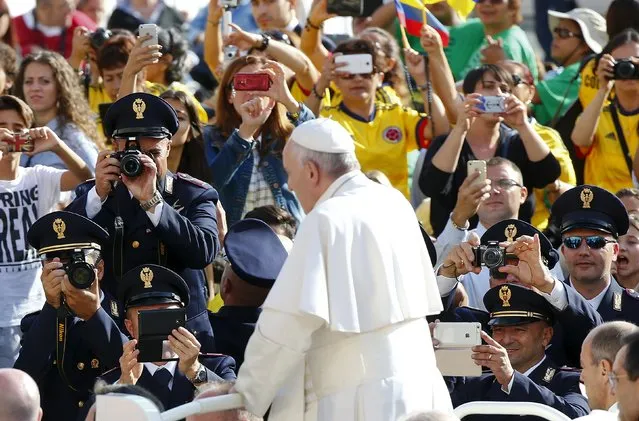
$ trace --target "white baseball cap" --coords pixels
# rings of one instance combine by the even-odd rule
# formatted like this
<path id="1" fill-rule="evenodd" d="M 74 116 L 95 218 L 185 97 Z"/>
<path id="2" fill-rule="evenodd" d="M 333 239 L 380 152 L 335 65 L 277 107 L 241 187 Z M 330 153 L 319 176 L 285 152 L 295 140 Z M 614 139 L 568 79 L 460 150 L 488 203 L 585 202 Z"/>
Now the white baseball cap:
<path id="1" fill-rule="evenodd" d="M 592 9 L 584 8 L 576 8 L 564 13 L 552 10 L 548 10 L 549 20 L 549 26 L 552 33 L 558 25 L 560 19 L 566 19 L 574 21 L 580 26 L 584 41 L 594 53 L 599 54 L 608 41 L 608 36 L 606 30 L 606 22 L 603 16 Z"/>
<path id="2" fill-rule="evenodd" d="M 353 153 L 355 150 L 355 144 L 353 138 L 349 133 L 341 124 L 334 120 L 326 118 L 317 118 L 303 123 L 294 129 L 291 135 L 290 139 L 301 146 L 314 151 L 328 153 Z"/>

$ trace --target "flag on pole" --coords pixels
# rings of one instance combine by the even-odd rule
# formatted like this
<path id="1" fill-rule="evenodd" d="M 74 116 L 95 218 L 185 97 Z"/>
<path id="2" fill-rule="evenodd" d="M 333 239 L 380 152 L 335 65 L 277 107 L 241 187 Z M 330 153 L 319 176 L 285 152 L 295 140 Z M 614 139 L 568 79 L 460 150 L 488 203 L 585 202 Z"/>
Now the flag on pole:
<path id="1" fill-rule="evenodd" d="M 464 21 L 473 10 L 476 4 L 475 0 L 447 0 L 447 2 L 450 6 Z M 442 0 L 424 0 L 425 4 L 432 4 L 440 2 Z"/>
<path id="2" fill-rule="evenodd" d="M 449 41 L 449 33 L 446 27 L 437 20 L 434 15 L 427 10 L 421 0 L 394 0 L 395 5 L 400 25 L 405 29 L 408 34 L 419 38 L 421 34 L 421 28 L 425 23 L 432 27 L 440 34 L 444 46 L 447 46 Z"/>

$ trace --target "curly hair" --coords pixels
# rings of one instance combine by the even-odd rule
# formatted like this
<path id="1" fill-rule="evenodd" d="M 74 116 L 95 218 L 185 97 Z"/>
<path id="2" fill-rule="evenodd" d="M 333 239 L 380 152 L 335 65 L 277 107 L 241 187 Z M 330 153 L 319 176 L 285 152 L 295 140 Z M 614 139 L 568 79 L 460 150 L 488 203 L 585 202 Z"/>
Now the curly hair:
<path id="1" fill-rule="evenodd" d="M 167 68 L 164 76 L 166 80 L 166 84 L 169 85 L 174 82 L 183 80 L 188 65 L 187 61 L 188 55 L 188 43 L 177 29 L 173 28 L 161 29 L 158 33 L 158 42 L 162 47 L 161 51 L 165 54 L 171 54 L 173 59 Z"/>
<path id="2" fill-rule="evenodd" d="M 77 76 L 73 69 L 60 54 L 50 51 L 43 51 L 26 56 L 23 60 L 19 69 L 14 86 L 16 96 L 25 100 L 23 85 L 26 68 L 33 63 L 47 64 L 52 70 L 58 96 L 57 100 L 57 115 L 62 125 L 69 124 L 74 124 L 101 149 L 105 149 L 97 135 L 97 128 L 90 108 L 84 95 Z"/>

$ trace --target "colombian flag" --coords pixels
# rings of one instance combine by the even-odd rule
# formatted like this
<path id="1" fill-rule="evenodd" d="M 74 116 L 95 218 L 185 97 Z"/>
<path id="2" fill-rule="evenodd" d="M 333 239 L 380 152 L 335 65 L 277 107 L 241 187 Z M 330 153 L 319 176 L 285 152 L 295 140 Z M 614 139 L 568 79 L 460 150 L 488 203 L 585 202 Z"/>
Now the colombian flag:
<path id="1" fill-rule="evenodd" d="M 397 13 L 400 23 L 405 29 L 408 34 L 419 38 L 421 34 L 421 28 L 425 23 L 432 27 L 440 34 L 444 46 L 447 46 L 449 41 L 449 33 L 446 27 L 439 22 L 425 7 L 421 0 L 394 0 Z M 426 17 L 427 22 L 424 22 L 424 14 Z"/>

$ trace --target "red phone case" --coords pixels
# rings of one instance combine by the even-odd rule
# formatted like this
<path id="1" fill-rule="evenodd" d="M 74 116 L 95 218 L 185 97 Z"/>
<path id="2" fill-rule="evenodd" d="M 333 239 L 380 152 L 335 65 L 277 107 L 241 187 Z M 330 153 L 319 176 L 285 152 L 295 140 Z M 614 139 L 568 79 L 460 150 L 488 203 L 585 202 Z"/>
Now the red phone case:
<path id="1" fill-rule="evenodd" d="M 234 77 L 234 89 L 237 91 L 268 91 L 270 87 L 271 83 L 269 75 L 264 73 L 237 73 Z"/>

